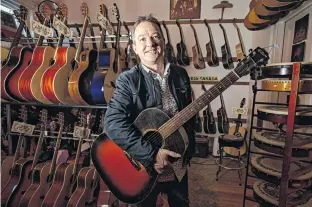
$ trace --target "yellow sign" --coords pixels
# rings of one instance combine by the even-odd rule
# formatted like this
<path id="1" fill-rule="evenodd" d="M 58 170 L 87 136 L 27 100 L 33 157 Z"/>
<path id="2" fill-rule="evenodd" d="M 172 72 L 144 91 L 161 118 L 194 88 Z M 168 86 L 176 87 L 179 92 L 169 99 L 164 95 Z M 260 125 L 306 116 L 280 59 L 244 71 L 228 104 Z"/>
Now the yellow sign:
<path id="1" fill-rule="evenodd" d="M 216 76 L 191 76 L 190 79 L 192 81 L 218 81 L 218 77 Z"/>

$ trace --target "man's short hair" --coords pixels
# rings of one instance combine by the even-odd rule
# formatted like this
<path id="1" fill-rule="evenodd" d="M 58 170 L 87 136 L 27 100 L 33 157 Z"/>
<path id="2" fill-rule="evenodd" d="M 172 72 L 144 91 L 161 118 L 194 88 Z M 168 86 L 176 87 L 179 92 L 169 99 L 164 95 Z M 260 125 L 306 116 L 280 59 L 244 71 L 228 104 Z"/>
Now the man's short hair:
<path id="1" fill-rule="evenodd" d="M 161 28 L 161 26 L 158 20 L 152 15 L 154 14 L 148 14 L 150 15 L 140 16 L 138 17 L 133 27 L 133 33 L 132 31 L 133 37 L 133 42 L 134 40 L 135 34 L 135 30 L 138 25 L 143 22 L 150 22 L 156 24 L 158 27 L 162 37 L 164 38 L 163 35 Z"/>

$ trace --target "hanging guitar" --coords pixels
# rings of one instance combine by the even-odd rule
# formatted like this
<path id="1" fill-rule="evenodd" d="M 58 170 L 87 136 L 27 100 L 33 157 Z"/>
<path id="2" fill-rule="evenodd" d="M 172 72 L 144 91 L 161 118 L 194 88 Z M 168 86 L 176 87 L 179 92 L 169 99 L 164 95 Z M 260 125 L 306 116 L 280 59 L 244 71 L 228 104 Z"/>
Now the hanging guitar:
<path id="1" fill-rule="evenodd" d="M 240 154 L 241 156 L 245 154 L 246 152 L 246 140 L 247 132 L 245 128 L 243 126 L 242 128 L 241 114 L 239 114 L 237 119 L 235 120 L 236 124 L 235 126 L 231 126 L 229 130 L 229 135 L 233 135 L 241 137 L 243 137 L 245 141 L 244 140 L 244 144 L 240 149 Z M 232 156 L 238 157 L 238 152 L 237 148 L 231 147 L 224 147 L 224 152 Z M 243 98 L 240 104 L 240 108 L 243 108 L 245 104 L 246 100 L 247 99 Z"/>
<path id="2" fill-rule="evenodd" d="M 195 28 L 192 23 L 192 20 L 190 20 L 190 25 L 193 30 L 195 39 L 195 44 L 192 48 L 193 56 L 192 58 L 194 66 L 197 69 L 205 69 L 205 62 L 200 46 L 197 35 Z"/>
<path id="3" fill-rule="evenodd" d="M 223 98 L 223 96 L 224 95 L 220 94 L 221 106 L 222 107 L 217 110 L 218 124 L 218 129 L 219 133 L 228 134 L 229 128 L 229 123 L 227 114 Z"/>
<path id="4" fill-rule="evenodd" d="M 214 67 L 219 66 L 219 60 L 215 46 L 214 40 L 213 37 L 210 26 L 209 25 L 207 20 L 205 18 L 204 22 L 206 26 L 208 29 L 209 36 L 210 40 L 206 45 L 207 57 L 207 62 L 210 67 Z"/>
<path id="5" fill-rule="evenodd" d="M 225 42 L 224 46 L 223 44 L 221 48 L 222 54 L 222 62 L 225 69 L 233 69 L 234 67 L 232 56 L 230 48 L 228 41 L 227 35 L 225 30 L 223 26 L 221 25 L 223 24 L 219 24 L 219 25 L 221 28 L 222 29 L 225 41 Z"/>
<path id="6" fill-rule="evenodd" d="M 201 131 L 202 133 L 202 122 L 200 116 L 200 115 L 198 112 L 197 115 L 195 117 L 195 131 L 200 133 Z M 191 90 L 192 92 L 192 101 L 195 101 L 195 94 L 193 89 Z"/>
<path id="7" fill-rule="evenodd" d="M 163 20 L 162 23 L 166 31 L 167 38 L 167 42 L 165 46 L 165 54 L 166 60 L 170 63 L 177 64 L 177 60 L 175 55 L 174 53 L 174 49 L 171 43 L 171 40 L 168 28 L 167 27 L 167 26 Z"/>
<path id="8" fill-rule="evenodd" d="M 186 66 L 190 65 L 190 60 L 188 55 L 186 46 L 184 40 L 184 38 L 181 26 L 178 20 L 176 20 L 176 23 L 179 29 L 181 40 L 176 46 L 177 50 L 177 61 L 179 65 Z"/>
<path id="9" fill-rule="evenodd" d="M 211 108 L 211 104 L 209 103 L 207 107 L 203 112 L 204 119 L 204 123 L 203 124 L 205 133 L 210 134 L 215 134 L 216 132 L 216 125 L 212 109 Z M 205 92 L 207 91 L 205 86 L 202 83 L 202 88 Z"/>
<path id="10" fill-rule="evenodd" d="M 193 117 L 209 103 L 240 78 L 248 73 L 255 68 L 267 63 L 268 58 L 268 54 L 263 48 L 256 48 L 232 71 L 219 82 L 213 86 L 193 102 L 170 119 L 164 112 L 153 108 L 143 110 L 132 124 L 142 133 L 143 138 L 148 144 L 152 144 L 152 147 L 157 149 L 162 147 L 180 154 L 183 158 L 187 145 L 186 140 L 188 139 L 185 131 L 182 125 Z M 91 152 L 93 163 L 102 178 L 112 193 L 121 201 L 127 203 L 136 203 L 140 202 L 148 196 L 153 189 L 158 176 L 158 173 L 153 169 L 148 170 L 136 159 L 117 145 L 104 133 L 96 138 L 92 145 Z M 178 160 L 170 160 L 173 164 Z"/>
<path id="11" fill-rule="evenodd" d="M 243 37 L 242 39 L 241 33 L 239 28 L 235 22 L 235 19 L 233 23 L 233 24 L 237 31 L 239 39 L 239 43 L 235 46 L 237 58 L 238 61 L 243 60 L 246 54 L 246 50 L 243 42 Z"/>
<path id="12" fill-rule="evenodd" d="M 127 47 L 125 49 L 126 58 L 125 64 L 126 62 L 126 67 L 129 69 L 133 67 L 138 64 L 137 57 L 132 47 L 133 42 L 132 38 L 134 37 L 130 34 L 130 31 L 126 23 L 124 22 L 123 21 L 123 26 L 124 26 L 127 32 L 129 40 L 128 39 Z"/>

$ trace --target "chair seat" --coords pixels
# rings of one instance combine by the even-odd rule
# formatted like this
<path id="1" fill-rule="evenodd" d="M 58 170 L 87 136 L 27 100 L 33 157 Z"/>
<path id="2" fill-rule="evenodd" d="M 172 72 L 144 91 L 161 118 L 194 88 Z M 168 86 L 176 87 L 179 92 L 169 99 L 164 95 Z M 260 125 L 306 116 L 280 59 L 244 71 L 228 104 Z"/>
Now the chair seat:
<path id="1" fill-rule="evenodd" d="M 231 135 L 225 134 L 227 135 L 223 135 L 219 136 L 219 144 L 222 146 L 226 146 L 239 148 L 243 146 L 244 142 L 244 137 L 240 136 Z"/>

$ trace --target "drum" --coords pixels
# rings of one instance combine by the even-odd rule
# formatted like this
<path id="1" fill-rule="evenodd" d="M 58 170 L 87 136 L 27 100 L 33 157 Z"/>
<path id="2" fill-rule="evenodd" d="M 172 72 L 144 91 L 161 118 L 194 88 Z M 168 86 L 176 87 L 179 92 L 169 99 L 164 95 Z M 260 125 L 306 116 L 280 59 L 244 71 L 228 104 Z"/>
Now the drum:
<path id="1" fill-rule="evenodd" d="M 257 108 L 257 114 L 259 119 L 269 121 L 275 123 L 286 124 L 287 122 L 288 108 L 287 106 L 262 106 Z M 300 125 L 311 125 L 312 123 L 312 108 L 310 107 L 297 107 L 296 109 L 295 120 L 295 124 Z"/>
<path id="2" fill-rule="evenodd" d="M 281 133 L 269 131 L 263 131 L 259 132 L 255 132 L 254 135 L 254 142 L 255 146 L 263 150 L 273 153 L 283 155 L 283 151 L 285 144 L 286 135 L 285 133 Z M 295 157 L 312 157 L 312 143 L 311 143 L 300 146 L 292 148 L 292 156 Z M 294 145 L 297 142 L 303 141 L 311 138 L 310 136 L 304 135 L 294 134 L 293 137 L 293 141 Z"/>
<path id="3" fill-rule="evenodd" d="M 252 172 L 258 177 L 268 182 L 275 183 L 273 184 L 279 185 L 280 183 L 282 168 L 283 162 L 282 158 L 271 157 L 262 155 L 252 155 L 250 163 Z M 312 165 L 308 163 L 297 161 L 291 162 L 289 174 L 293 174 L 296 170 L 296 174 L 289 178 L 289 186 L 296 188 L 302 188 L 309 187 L 312 183 Z"/>
<path id="4" fill-rule="evenodd" d="M 255 199 L 259 204 L 260 202 L 260 206 L 271 207 L 277 207 L 279 204 L 279 194 L 280 190 L 279 186 L 274 184 L 258 180 L 260 181 L 256 181 L 253 185 L 253 195 Z M 309 193 L 307 190 L 303 189 L 291 193 L 288 197 L 288 199 L 287 206 L 290 207 L 304 204 L 308 202 L 309 198 L 306 197 Z"/>
<path id="5" fill-rule="evenodd" d="M 291 91 L 291 80 L 263 80 L 262 83 L 262 89 L 266 90 L 275 91 Z M 312 80 L 300 80 L 299 83 L 298 92 L 312 92 Z"/>
<path id="6" fill-rule="evenodd" d="M 266 78 L 273 78 L 288 77 L 288 78 L 292 76 L 293 64 L 292 62 L 288 63 L 281 63 L 271 64 L 264 66 L 261 68 L 262 72 L 262 76 Z M 303 62 L 301 65 L 301 69 L 300 73 L 301 77 L 312 77 L 312 62 Z"/>

